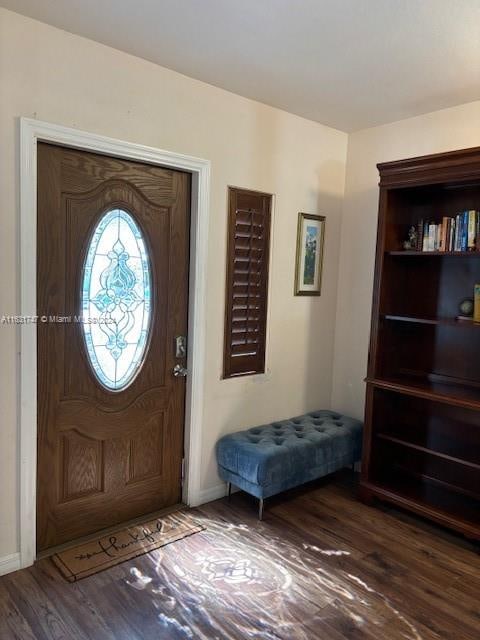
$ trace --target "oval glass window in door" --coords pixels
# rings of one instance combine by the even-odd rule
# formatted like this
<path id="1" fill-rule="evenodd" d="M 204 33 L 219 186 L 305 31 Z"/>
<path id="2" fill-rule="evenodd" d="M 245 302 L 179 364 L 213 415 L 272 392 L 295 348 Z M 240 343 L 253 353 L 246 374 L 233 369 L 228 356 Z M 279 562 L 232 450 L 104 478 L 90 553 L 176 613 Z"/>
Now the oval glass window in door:
<path id="1" fill-rule="evenodd" d="M 105 213 L 96 225 L 88 248 L 83 272 L 81 298 L 84 335 L 89 362 L 98 381 L 106 388 L 115 391 L 121 391 L 131 383 L 141 367 L 147 346 L 151 322 L 151 273 L 149 256 L 143 234 L 131 214 L 119 207 Z"/>

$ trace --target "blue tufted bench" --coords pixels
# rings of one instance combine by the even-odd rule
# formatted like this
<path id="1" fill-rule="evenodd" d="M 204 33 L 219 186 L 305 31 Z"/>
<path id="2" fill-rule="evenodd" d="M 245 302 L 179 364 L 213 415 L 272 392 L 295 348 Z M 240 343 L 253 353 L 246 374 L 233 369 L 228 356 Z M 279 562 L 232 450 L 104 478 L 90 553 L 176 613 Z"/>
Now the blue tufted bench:
<path id="1" fill-rule="evenodd" d="M 362 422 L 332 411 L 318 410 L 301 416 L 256 427 L 224 436 L 218 441 L 216 450 L 219 475 L 228 485 L 228 493 L 230 494 L 232 484 L 259 498 L 259 519 L 262 519 L 264 499 L 283 491 L 329 474 L 339 469 L 353 464 L 360 459 L 362 438 Z"/>

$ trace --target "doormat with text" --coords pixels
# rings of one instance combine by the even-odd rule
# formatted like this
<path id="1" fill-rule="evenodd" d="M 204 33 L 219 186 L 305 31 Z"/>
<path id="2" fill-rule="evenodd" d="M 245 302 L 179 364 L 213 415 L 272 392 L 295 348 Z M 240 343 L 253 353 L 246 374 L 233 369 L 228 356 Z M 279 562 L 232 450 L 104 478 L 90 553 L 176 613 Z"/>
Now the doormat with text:
<path id="1" fill-rule="evenodd" d="M 52 556 L 53 561 L 62 574 L 68 581 L 73 582 L 96 573 L 123 562 L 199 532 L 206 528 L 196 523 L 183 511 L 178 511 L 147 522 L 131 526 L 114 533 L 90 541 L 57 553 Z"/>

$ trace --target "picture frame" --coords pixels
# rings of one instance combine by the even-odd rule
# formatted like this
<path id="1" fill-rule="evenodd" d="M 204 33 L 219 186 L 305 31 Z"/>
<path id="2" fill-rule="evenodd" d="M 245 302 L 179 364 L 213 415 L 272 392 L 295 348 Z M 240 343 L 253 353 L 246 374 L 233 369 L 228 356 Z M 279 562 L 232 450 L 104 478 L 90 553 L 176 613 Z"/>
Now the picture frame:
<path id="1" fill-rule="evenodd" d="M 299 212 L 298 217 L 295 279 L 294 292 L 295 296 L 319 296 L 321 293 L 321 286 L 323 258 L 325 227 L 326 220 L 325 216 L 310 214 Z"/>

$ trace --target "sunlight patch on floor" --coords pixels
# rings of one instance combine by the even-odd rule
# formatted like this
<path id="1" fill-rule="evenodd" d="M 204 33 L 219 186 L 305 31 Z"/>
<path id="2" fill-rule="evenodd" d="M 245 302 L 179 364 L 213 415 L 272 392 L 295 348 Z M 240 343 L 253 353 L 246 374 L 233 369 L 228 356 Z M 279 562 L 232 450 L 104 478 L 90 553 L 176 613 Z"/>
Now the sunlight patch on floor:
<path id="1" fill-rule="evenodd" d="M 303 543 L 302 546 L 305 550 L 311 550 L 327 556 L 350 556 L 350 552 L 343 550 L 321 549 L 318 546 L 305 543 Z"/>
<path id="2" fill-rule="evenodd" d="M 130 573 L 132 576 L 132 580 L 127 580 L 126 583 L 137 590 L 142 590 L 146 588 L 148 584 L 152 582 L 153 578 L 146 576 L 138 569 L 134 567 L 134 568 L 130 569 Z"/>
<path id="3" fill-rule="evenodd" d="M 416 628 L 381 594 L 355 575 L 336 565 L 350 556 L 350 552 L 340 549 L 323 548 L 305 543 L 293 544 L 272 533 L 264 523 L 252 528 L 244 524 L 237 525 L 198 516 L 197 521 L 206 526 L 206 531 L 151 553 L 152 575 L 145 575 L 136 568 L 132 569 L 127 585 L 150 596 L 159 613 L 159 623 L 177 637 L 209 639 L 216 637 L 235 639 L 239 637 L 266 640 L 310 640 L 315 627 L 323 629 L 343 618 L 349 620 L 355 627 L 367 629 L 370 624 L 377 629 L 388 624 L 393 616 L 396 620 L 395 627 L 402 629 L 401 636 L 407 640 L 423 640 Z"/>

